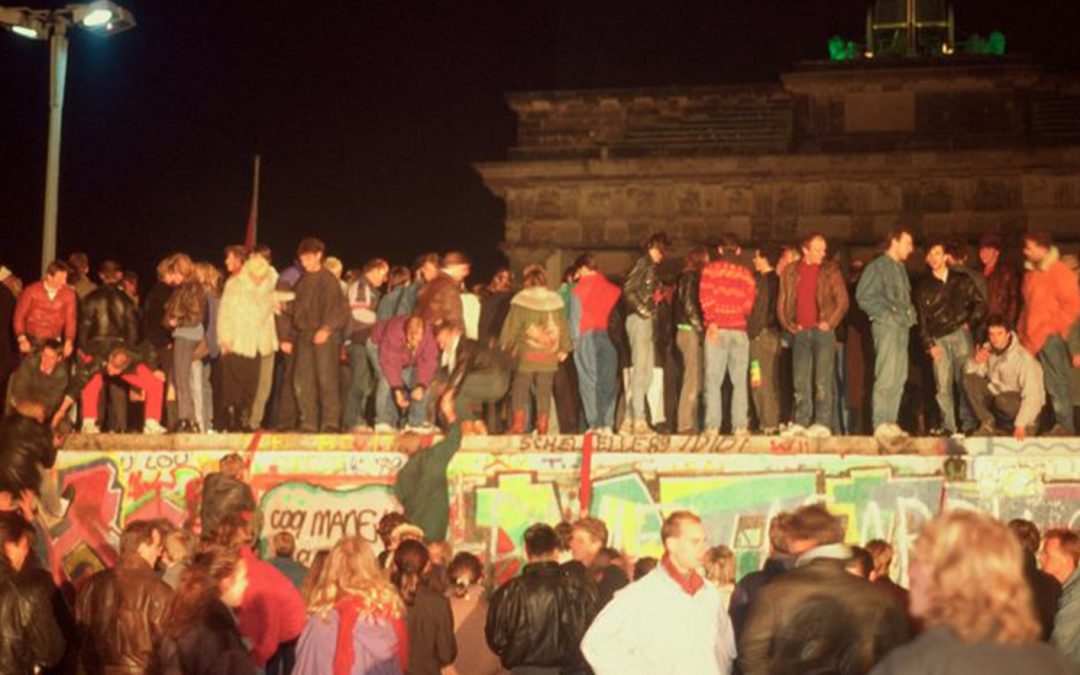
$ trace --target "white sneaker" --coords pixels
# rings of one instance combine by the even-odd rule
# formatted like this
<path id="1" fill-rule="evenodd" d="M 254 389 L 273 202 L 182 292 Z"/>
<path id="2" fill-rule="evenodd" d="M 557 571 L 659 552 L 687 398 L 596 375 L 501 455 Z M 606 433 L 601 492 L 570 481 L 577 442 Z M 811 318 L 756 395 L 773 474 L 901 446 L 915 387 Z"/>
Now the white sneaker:
<path id="1" fill-rule="evenodd" d="M 787 438 L 794 437 L 799 437 L 807 435 L 807 429 L 803 426 L 795 423 L 791 423 L 782 429 L 779 436 Z"/>
<path id="2" fill-rule="evenodd" d="M 896 424 L 894 423 L 889 425 L 895 438 L 905 438 L 909 437 L 909 434 Z"/>
<path id="3" fill-rule="evenodd" d="M 395 427 L 387 423 L 377 423 L 374 429 L 376 433 L 395 433 L 396 431 Z"/>
<path id="4" fill-rule="evenodd" d="M 814 424 L 805 431 L 807 437 L 820 439 L 824 438 L 828 438 L 832 435 L 831 430 L 827 426 L 820 424 Z"/>
<path id="5" fill-rule="evenodd" d="M 99 434 L 100 430 L 96 423 L 96 420 L 88 419 L 84 419 L 81 426 L 81 434 Z"/>
<path id="6" fill-rule="evenodd" d="M 737 428 L 733 430 L 733 436 L 737 438 L 746 438 L 751 434 L 747 428 Z"/>
<path id="7" fill-rule="evenodd" d="M 372 428 L 366 424 L 359 424 L 354 426 L 351 430 L 352 433 L 372 433 Z"/>
<path id="8" fill-rule="evenodd" d="M 144 434 L 153 435 L 160 435 L 166 433 L 166 429 L 161 425 L 159 421 L 152 419 L 147 419 L 144 423 L 143 432 Z"/>
<path id="9" fill-rule="evenodd" d="M 404 430 L 406 433 L 427 434 L 433 433 L 434 427 L 428 424 L 421 424 L 423 425 L 411 426 L 413 425 L 406 426 Z"/>

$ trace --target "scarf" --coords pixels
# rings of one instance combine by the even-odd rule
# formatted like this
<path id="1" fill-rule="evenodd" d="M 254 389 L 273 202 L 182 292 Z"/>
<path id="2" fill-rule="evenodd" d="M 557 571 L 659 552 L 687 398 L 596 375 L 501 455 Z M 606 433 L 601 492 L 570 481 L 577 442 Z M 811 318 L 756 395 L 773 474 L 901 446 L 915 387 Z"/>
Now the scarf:
<path id="1" fill-rule="evenodd" d="M 368 599 L 360 596 L 348 596 L 335 604 L 339 617 L 332 671 L 333 675 L 350 675 L 355 661 L 355 648 L 354 633 L 360 617 L 382 617 L 392 622 L 399 641 L 398 653 L 403 672 L 406 668 L 408 651 L 407 640 L 403 619 L 396 617 L 390 605 L 382 603 L 371 605 Z"/>
<path id="2" fill-rule="evenodd" d="M 692 569 L 689 574 L 684 574 L 676 568 L 670 559 L 670 555 L 666 554 L 662 558 L 661 563 L 663 567 L 668 574 L 680 587 L 685 592 L 689 595 L 693 596 L 704 587 L 704 581 L 700 575 Z"/>

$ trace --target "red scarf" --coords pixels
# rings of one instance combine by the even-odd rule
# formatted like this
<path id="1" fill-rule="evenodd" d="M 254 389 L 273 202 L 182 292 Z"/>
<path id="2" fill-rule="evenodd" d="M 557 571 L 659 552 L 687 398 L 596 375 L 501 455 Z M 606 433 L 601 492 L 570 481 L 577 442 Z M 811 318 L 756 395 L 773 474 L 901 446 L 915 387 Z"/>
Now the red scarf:
<path id="1" fill-rule="evenodd" d="M 704 587 L 704 580 L 697 572 L 693 570 L 687 575 L 678 570 L 671 561 L 669 555 L 665 554 L 662 558 L 661 563 L 663 567 L 668 574 L 688 595 L 693 596 Z"/>
<path id="2" fill-rule="evenodd" d="M 340 616 L 336 639 L 336 645 L 333 663 L 333 675 L 350 675 L 355 661 L 354 632 L 360 616 L 382 618 L 391 621 L 398 640 L 398 659 L 403 672 L 407 670 L 408 648 L 408 638 L 403 618 L 395 616 L 390 607 L 380 604 L 372 607 L 367 599 L 359 596 L 349 596 L 336 603 L 335 608 Z"/>

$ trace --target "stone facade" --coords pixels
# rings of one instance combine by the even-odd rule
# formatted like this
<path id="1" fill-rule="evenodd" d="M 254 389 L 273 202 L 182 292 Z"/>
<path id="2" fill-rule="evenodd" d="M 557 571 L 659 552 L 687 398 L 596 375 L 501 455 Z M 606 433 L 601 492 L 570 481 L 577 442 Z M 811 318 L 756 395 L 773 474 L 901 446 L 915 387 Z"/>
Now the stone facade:
<path id="1" fill-rule="evenodd" d="M 783 76 L 779 85 L 515 94 L 507 99 L 519 118 L 518 142 L 506 161 L 476 165 L 487 186 L 506 202 L 505 250 L 514 268 L 541 261 L 555 277 L 582 250 L 598 252 L 605 271 L 620 272 L 632 260 L 637 244 L 652 230 L 665 229 L 684 247 L 730 230 L 749 242 L 787 242 L 814 230 L 859 249 L 875 245 L 892 226 L 904 222 L 922 233 L 946 233 L 971 239 L 989 230 L 1010 236 L 1030 227 L 1047 228 L 1066 238 L 1074 237 L 1080 217 L 1080 80 L 1045 77 L 1038 67 L 1013 59 L 957 60 L 929 63 L 905 61 L 864 66 L 809 64 Z"/>

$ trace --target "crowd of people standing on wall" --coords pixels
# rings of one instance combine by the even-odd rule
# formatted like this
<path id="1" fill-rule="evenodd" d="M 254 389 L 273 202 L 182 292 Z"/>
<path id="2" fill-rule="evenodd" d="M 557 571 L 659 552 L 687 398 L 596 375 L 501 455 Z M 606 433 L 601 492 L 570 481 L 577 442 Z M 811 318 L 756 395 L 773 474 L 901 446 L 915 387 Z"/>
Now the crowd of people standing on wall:
<path id="1" fill-rule="evenodd" d="M 220 471 L 207 476 L 199 519 L 180 528 L 162 520 L 131 520 L 119 536 L 116 563 L 57 587 L 44 566 L 35 528 L 22 509 L 0 510 L 0 673 L 163 673 L 167 675 L 584 675 L 729 675 L 792 675 L 823 672 L 838 675 L 1013 675 L 1024 672 L 1052 675 L 1080 674 L 1080 535 L 1064 528 L 1044 532 L 1023 519 L 1004 524 L 976 511 L 949 511 L 926 523 L 906 555 L 907 586 L 895 582 L 893 546 L 881 539 L 850 547 L 845 521 L 818 503 L 768 517 L 767 555 L 761 568 L 737 579 L 735 553 L 725 545 L 711 546 L 707 522 L 685 509 L 667 513 L 651 556 L 634 558 L 611 546 L 608 524 L 594 517 L 528 526 L 520 543 L 525 565 L 492 560 L 488 551 L 447 540 L 445 462 L 461 442 L 458 421 L 452 438 L 416 451 L 409 460 L 416 470 L 398 478 L 398 489 L 414 491 L 403 512 L 390 511 L 379 520 L 376 541 L 347 534 L 324 550 L 297 555 L 297 540 L 287 531 L 259 535 L 260 521 L 239 454 L 222 458 Z M 442 473 L 441 489 L 426 483 Z"/>
<path id="2" fill-rule="evenodd" d="M 869 262 L 831 254 L 828 238 L 815 232 L 791 246 L 752 246 L 725 234 L 712 246 L 692 246 L 677 265 L 668 258 L 672 243 L 664 233 L 651 235 L 630 270 L 602 270 L 595 256 L 585 252 L 556 280 L 539 264 L 524 268 L 519 288 L 510 269 L 500 269 L 487 284 L 470 285 L 471 261 L 462 253 L 424 254 L 409 269 L 376 258 L 349 270 L 314 237 L 301 240 L 293 263 L 278 271 L 266 246 L 225 248 L 222 269 L 177 252 L 159 261 L 156 283 L 142 296 L 137 278 L 112 260 L 100 263 L 95 284 L 85 254 L 50 264 L 42 280 L 25 286 L 0 267 L 0 376 L 9 413 L 25 400 L 40 401 L 49 424 L 75 423 L 79 431 L 224 432 L 270 429 L 306 432 L 425 430 L 447 425 L 443 409 L 451 402 L 472 433 L 751 433 L 822 438 L 838 434 L 872 434 L 885 442 L 918 435 L 1073 435 L 1080 396 L 1080 287 L 1075 256 L 1062 256 L 1049 234 L 1028 231 L 1020 240 L 1025 271 L 1015 268 L 1002 238 L 989 234 L 978 243 L 979 266 L 971 266 L 966 244 L 942 240 L 922 241 L 922 266 L 917 265 L 913 232 L 897 227 Z"/>

